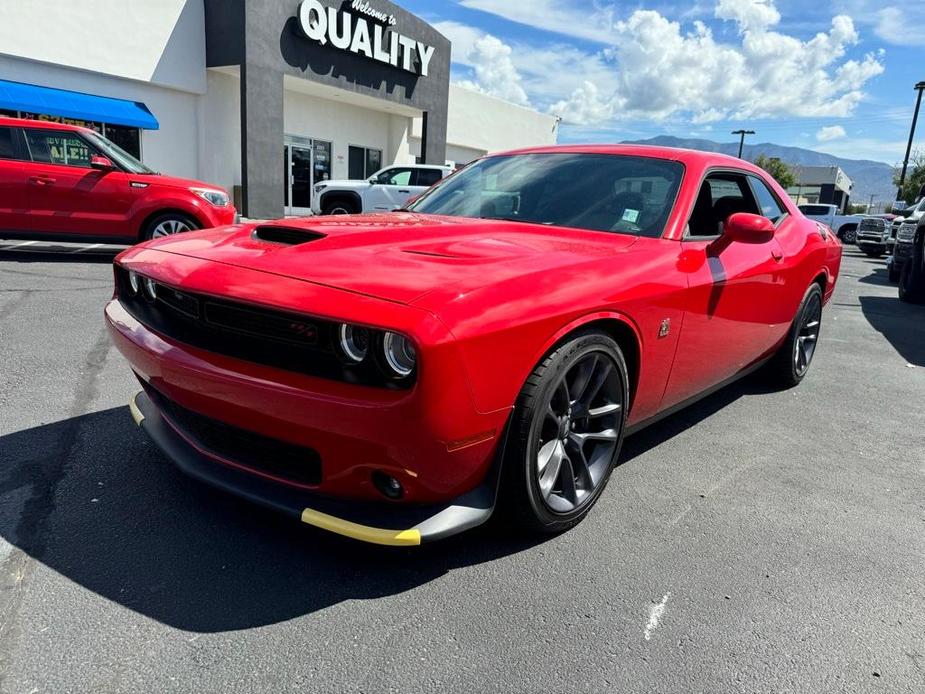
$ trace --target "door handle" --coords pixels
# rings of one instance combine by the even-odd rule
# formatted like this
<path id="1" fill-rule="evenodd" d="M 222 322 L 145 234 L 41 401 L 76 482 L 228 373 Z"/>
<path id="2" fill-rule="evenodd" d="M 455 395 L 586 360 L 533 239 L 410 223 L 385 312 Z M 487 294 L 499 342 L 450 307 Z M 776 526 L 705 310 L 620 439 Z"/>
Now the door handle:
<path id="1" fill-rule="evenodd" d="M 40 185 L 53 185 L 57 180 L 46 175 L 40 175 L 38 176 L 33 176 L 29 178 L 30 182 Z"/>
<path id="2" fill-rule="evenodd" d="M 412 192 L 409 190 L 401 189 L 397 191 L 402 194 L 409 194 Z"/>

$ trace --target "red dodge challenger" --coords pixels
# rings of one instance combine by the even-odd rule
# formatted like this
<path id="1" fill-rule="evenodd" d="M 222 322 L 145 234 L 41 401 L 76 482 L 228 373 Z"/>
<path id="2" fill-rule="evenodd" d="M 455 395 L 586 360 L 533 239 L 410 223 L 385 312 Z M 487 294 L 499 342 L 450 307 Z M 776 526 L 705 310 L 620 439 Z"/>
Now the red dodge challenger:
<path id="1" fill-rule="evenodd" d="M 784 388 L 802 381 L 816 352 L 823 306 L 832 296 L 841 260 L 841 245 L 828 228 L 804 217 L 770 176 L 742 160 L 700 152 L 631 146 L 559 146 L 484 157 L 431 189 L 406 209 L 390 214 L 287 220 L 189 233 L 138 245 L 116 258 L 116 294 L 104 311 L 115 341 L 143 387 L 130 405 L 134 417 L 169 459 L 195 478 L 294 516 L 303 522 L 358 539 L 386 545 L 414 545 L 446 537 L 481 524 L 502 507 L 514 521 L 540 532 L 559 532 L 579 522 L 599 498 L 616 463 L 624 437 L 759 367 Z"/>

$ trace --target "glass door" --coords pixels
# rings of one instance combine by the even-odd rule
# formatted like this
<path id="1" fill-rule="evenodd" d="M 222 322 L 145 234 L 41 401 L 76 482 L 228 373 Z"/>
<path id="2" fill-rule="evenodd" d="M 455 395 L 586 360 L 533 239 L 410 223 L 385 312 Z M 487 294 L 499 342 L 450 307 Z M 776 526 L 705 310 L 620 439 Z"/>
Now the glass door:
<path id="1" fill-rule="evenodd" d="M 287 136 L 284 146 L 284 202 L 285 214 L 291 216 L 310 215 L 315 183 L 331 179 L 332 165 L 332 143 L 323 141 Z"/>

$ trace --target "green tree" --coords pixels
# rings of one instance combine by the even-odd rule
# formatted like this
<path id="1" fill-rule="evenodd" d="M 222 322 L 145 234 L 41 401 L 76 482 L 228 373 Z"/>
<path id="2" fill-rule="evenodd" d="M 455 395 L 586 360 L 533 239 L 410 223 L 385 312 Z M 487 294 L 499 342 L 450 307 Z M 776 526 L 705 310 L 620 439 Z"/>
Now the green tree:
<path id="1" fill-rule="evenodd" d="M 911 155 L 910 159 L 905 182 L 899 198 L 909 204 L 914 203 L 918 198 L 920 193 L 925 185 L 925 153 L 918 150 Z M 902 168 L 901 164 L 895 168 L 893 184 L 898 188 L 900 180 Z"/>
<path id="2" fill-rule="evenodd" d="M 785 163 L 777 158 L 770 158 L 760 154 L 753 163 L 763 169 L 768 173 L 785 189 L 789 188 L 797 184 L 797 178 L 792 169 Z"/>

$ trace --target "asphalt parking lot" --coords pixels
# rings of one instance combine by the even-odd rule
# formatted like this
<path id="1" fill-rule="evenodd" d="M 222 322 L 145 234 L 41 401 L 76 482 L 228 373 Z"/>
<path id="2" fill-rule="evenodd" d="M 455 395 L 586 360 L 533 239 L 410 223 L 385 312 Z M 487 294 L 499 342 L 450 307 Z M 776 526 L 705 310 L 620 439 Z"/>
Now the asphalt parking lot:
<path id="1" fill-rule="evenodd" d="M 111 348 L 100 312 L 112 289 L 111 252 L 0 248 L 0 692 L 433 692 L 437 691 L 754 692 L 924 692 L 925 688 L 925 308 L 899 304 L 882 260 L 870 260 L 848 246 L 836 297 L 825 313 L 823 335 L 813 368 L 801 388 L 771 393 L 753 376 L 629 440 L 608 489 L 588 519 L 569 533 L 544 540 L 518 538 L 497 524 L 432 547 L 402 552 L 369 547 L 302 527 L 187 480 L 164 461 L 133 424 L 125 403 L 137 388 L 121 356 Z"/>

